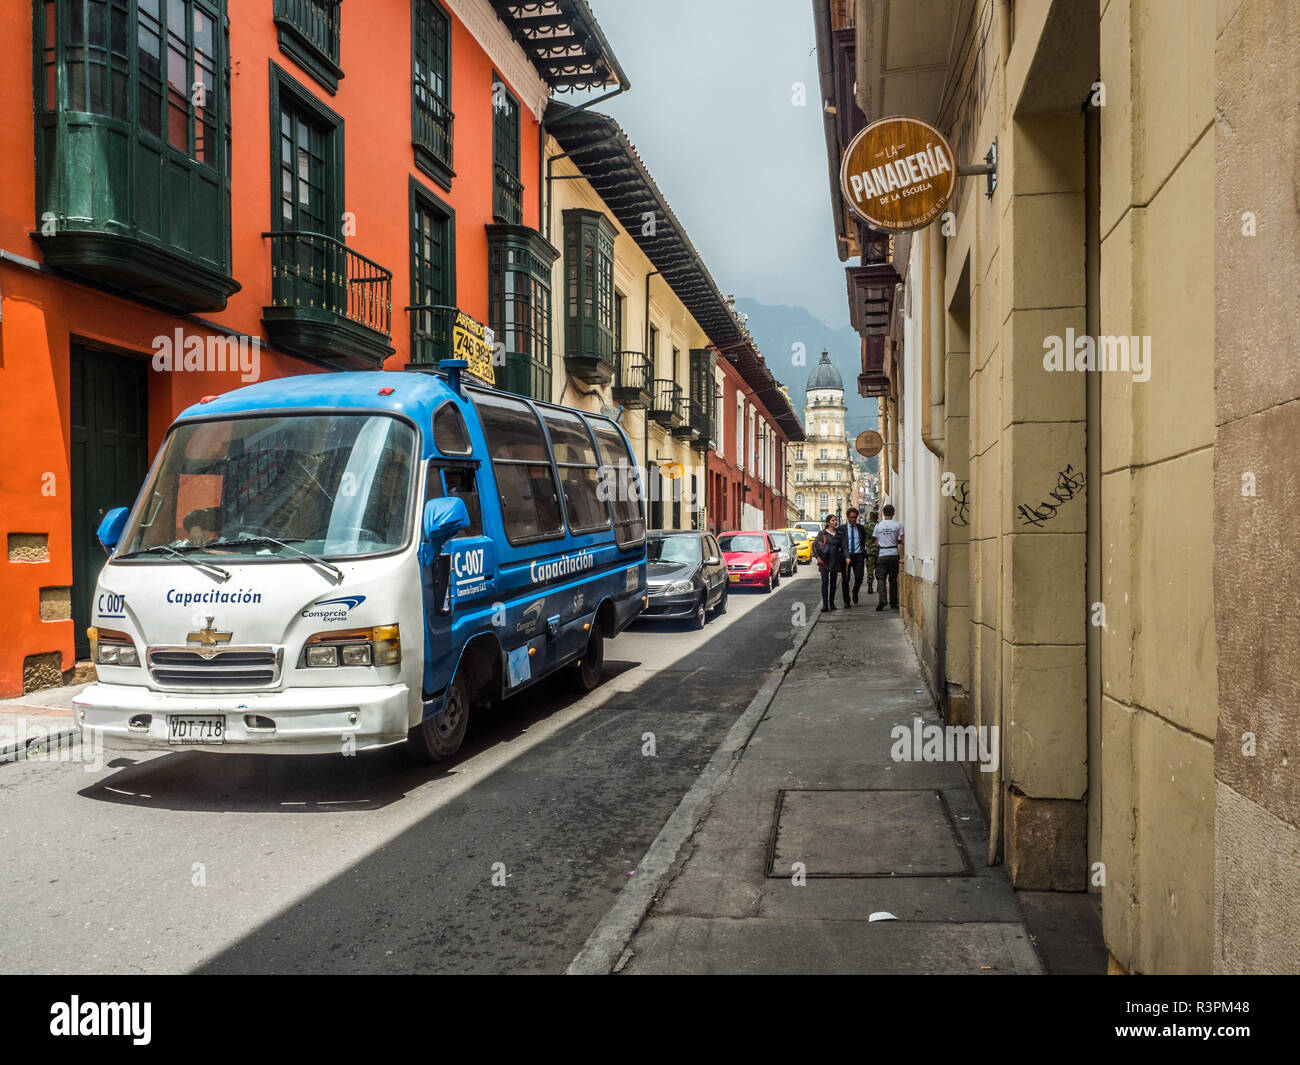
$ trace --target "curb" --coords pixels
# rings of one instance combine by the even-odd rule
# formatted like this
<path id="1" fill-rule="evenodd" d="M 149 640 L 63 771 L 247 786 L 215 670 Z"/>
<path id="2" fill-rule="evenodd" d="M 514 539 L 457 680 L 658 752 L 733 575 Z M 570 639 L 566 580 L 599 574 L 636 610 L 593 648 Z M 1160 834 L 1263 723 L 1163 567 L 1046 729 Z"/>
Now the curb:
<path id="1" fill-rule="evenodd" d="M 682 848 L 695 832 L 714 796 L 720 791 L 821 616 L 820 608 L 765 680 L 762 686 L 727 734 L 691 788 L 686 793 L 637 866 L 638 875 L 628 882 L 567 968 L 566 975 L 607 975 L 613 973 L 630 941 L 668 880 Z"/>

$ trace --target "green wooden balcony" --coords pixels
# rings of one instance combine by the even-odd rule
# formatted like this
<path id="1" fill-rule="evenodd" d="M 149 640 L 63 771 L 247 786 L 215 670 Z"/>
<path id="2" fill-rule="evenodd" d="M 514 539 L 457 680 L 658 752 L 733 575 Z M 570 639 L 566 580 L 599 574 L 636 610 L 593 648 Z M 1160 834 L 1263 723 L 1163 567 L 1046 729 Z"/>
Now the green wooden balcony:
<path id="1" fill-rule="evenodd" d="M 708 451 L 713 444 L 713 422 L 712 411 L 705 403 L 697 399 L 692 398 L 689 402 L 689 412 L 690 424 L 696 432 L 691 441 L 692 448 L 698 451 Z"/>
<path id="2" fill-rule="evenodd" d="M 263 322 L 270 340 L 277 346 L 344 368 L 374 368 L 395 351 L 391 344 L 391 272 L 332 237 L 312 232 L 274 232 L 262 234 L 271 241 L 272 271 L 272 303 L 263 309 Z"/>
<path id="3" fill-rule="evenodd" d="M 275 0 L 273 18 L 276 25 L 279 47 L 321 82 L 333 94 L 344 74 L 340 65 L 340 0 Z"/>

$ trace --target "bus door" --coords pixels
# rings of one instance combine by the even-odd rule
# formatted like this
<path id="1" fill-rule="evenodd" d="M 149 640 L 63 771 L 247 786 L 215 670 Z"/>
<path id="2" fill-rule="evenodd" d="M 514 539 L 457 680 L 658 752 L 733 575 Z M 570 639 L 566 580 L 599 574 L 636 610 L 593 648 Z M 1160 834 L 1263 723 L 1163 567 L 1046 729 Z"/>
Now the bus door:
<path id="1" fill-rule="evenodd" d="M 492 605 L 496 594 L 496 544 L 483 532 L 479 488 L 478 460 L 434 460 L 430 464 L 425 497 L 426 501 L 446 496 L 463 498 L 471 524 L 451 539 L 430 566 L 423 566 L 421 577 L 426 617 L 424 687 L 426 699 L 449 683 L 461 646 L 481 623 L 490 625 Z"/>

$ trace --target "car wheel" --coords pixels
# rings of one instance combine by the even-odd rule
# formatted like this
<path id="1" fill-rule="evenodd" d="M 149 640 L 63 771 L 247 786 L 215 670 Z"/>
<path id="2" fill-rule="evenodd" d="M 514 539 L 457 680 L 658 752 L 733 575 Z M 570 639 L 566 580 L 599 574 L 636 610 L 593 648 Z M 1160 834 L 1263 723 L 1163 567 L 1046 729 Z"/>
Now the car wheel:
<path id="1" fill-rule="evenodd" d="M 407 743 L 408 754 L 416 761 L 426 765 L 444 761 L 455 755 L 461 746 L 466 732 L 469 713 L 469 702 L 462 677 L 458 674 L 447 690 L 444 709 L 441 714 L 425 719 L 408 732 Z"/>
<path id="2" fill-rule="evenodd" d="M 698 631 L 703 629 L 707 621 L 707 592 L 702 593 L 697 603 L 696 611 L 690 620 L 691 628 Z"/>
<path id="3" fill-rule="evenodd" d="M 582 657 L 569 672 L 571 684 L 577 691 L 585 693 L 594 690 L 599 684 L 603 675 L 603 637 L 598 627 L 593 623 L 587 647 Z"/>
<path id="4" fill-rule="evenodd" d="M 768 594 L 772 593 L 776 587 L 778 578 L 774 571 L 769 571 L 769 579 L 766 586 L 765 591 Z"/>
<path id="5" fill-rule="evenodd" d="M 729 592 L 727 586 L 724 586 L 721 596 L 715 608 L 715 614 L 720 615 L 725 614 L 727 608 L 728 596 Z"/>

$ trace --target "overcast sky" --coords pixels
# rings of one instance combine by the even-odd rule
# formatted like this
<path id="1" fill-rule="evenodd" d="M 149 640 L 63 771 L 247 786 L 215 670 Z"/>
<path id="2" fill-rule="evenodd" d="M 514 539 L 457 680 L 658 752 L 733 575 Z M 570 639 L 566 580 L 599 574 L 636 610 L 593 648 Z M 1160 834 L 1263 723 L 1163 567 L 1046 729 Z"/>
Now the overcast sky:
<path id="1" fill-rule="evenodd" d="M 722 290 L 768 303 L 804 306 L 833 329 L 848 324 L 844 271 L 836 253 L 818 85 L 811 0 L 591 0 L 591 7 L 631 83 L 631 91 L 597 107 L 615 117 L 625 129 Z M 806 107 L 792 105 L 792 85 L 800 81 L 807 87 Z"/>

